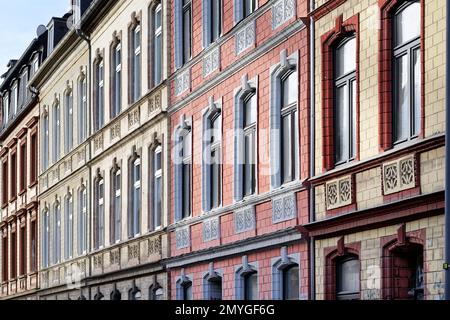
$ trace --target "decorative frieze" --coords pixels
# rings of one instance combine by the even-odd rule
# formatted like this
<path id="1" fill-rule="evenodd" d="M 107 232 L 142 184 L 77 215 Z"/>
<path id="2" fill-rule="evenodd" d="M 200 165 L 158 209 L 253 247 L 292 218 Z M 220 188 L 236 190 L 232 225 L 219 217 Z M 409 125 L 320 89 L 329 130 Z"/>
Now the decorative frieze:
<path id="1" fill-rule="evenodd" d="M 189 89 L 190 89 L 190 84 L 191 78 L 190 69 L 187 69 L 187 70 L 183 72 L 175 78 L 175 95 L 178 96 L 180 95 Z"/>
<path id="2" fill-rule="evenodd" d="M 188 226 L 189 227 L 184 227 L 179 229 L 175 231 L 176 235 L 176 248 L 178 249 L 182 249 L 190 247 L 190 227 Z"/>
<path id="3" fill-rule="evenodd" d="M 254 230 L 256 226 L 256 222 L 255 207 L 253 206 L 249 206 L 235 212 L 234 215 L 235 229 L 235 233 L 241 233 L 249 231 Z"/>
<path id="4" fill-rule="evenodd" d="M 104 143 L 104 141 L 103 134 L 99 134 L 98 136 L 94 138 L 94 152 L 96 152 L 103 149 Z"/>
<path id="5" fill-rule="evenodd" d="M 121 137 L 121 124 L 119 120 L 118 122 L 113 125 L 112 126 L 110 130 L 110 134 L 111 140 L 120 139 Z"/>
<path id="6" fill-rule="evenodd" d="M 101 269 L 103 266 L 103 257 L 100 253 L 100 255 L 95 255 L 93 258 L 94 269 Z"/>
<path id="7" fill-rule="evenodd" d="M 412 155 L 387 163 L 383 164 L 382 172 L 383 184 L 383 194 L 387 195 L 406 190 L 416 187 L 416 159 L 414 155 Z"/>
<path id="8" fill-rule="evenodd" d="M 162 240 L 161 236 L 157 236 L 159 237 L 152 238 L 148 240 L 148 256 L 159 255 L 161 255 L 162 251 Z"/>
<path id="9" fill-rule="evenodd" d="M 149 116 L 153 113 L 157 111 L 161 111 L 162 101 L 161 92 L 159 91 L 153 95 L 149 98 L 149 103 L 148 112 Z"/>
<path id="10" fill-rule="evenodd" d="M 85 159 L 86 153 L 84 148 L 78 152 L 77 155 L 77 160 L 79 164 L 81 164 L 85 162 L 87 160 Z"/>
<path id="11" fill-rule="evenodd" d="M 120 250 L 118 249 L 114 250 L 113 249 L 110 253 L 110 265 L 116 265 L 120 264 Z"/>
<path id="12" fill-rule="evenodd" d="M 272 29 L 275 29 L 287 21 L 295 16 L 296 8 L 296 0 L 280 0 L 276 2 L 275 2 L 272 7 Z"/>
<path id="13" fill-rule="evenodd" d="M 251 21 L 251 22 L 244 26 L 241 30 L 237 32 L 235 37 L 236 45 L 236 55 L 238 55 L 255 44 L 255 21 Z"/>
<path id="14" fill-rule="evenodd" d="M 128 125 L 129 129 L 130 129 L 135 126 L 138 126 L 140 123 L 140 109 L 139 107 L 134 110 L 128 113 Z"/>
<path id="15" fill-rule="evenodd" d="M 297 214 L 297 210 L 296 193 L 291 194 L 283 195 L 273 199 L 272 202 L 272 213 L 273 223 L 279 223 L 285 221 L 291 220 L 296 218 Z"/>
<path id="16" fill-rule="evenodd" d="M 214 218 L 208 219 L 203 222 L 203 242 L 207 242 L 220 239 L 220 220 L 219 216 Z"/>
<path id="17" fill-rule="evenodd" d="M 131 260 L 138 259 L 140 255 L 140 248 L 139 243 L 134 243 L 128 246 L 128 260 Z"/>
<path id="18" fill-rule="evenodd" d="M 203 61 L 203 77 L 207 77 L 209 75 L 213 72 L 219 69 L 220 65 L 220 47 L 218 47 L 213 50 L 204 56 Z"/>
<path id="19" fill-rule="evenodd" d="M 326 191 L 326 204 L 327 210 L 330 210 L 338 208 L 349 205 L 353 203 L 353 190 L 352 175 L 344 177 L 326 183 L 325 189 Z"/>

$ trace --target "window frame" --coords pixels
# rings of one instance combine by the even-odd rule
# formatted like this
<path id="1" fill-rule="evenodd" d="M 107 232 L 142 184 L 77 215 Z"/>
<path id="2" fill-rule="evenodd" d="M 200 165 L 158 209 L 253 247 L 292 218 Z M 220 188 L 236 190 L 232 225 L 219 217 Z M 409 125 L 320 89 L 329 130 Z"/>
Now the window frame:
<path id="1" fill-rule="evenodd" d="M 182 64 L 185 64 L 192 59 L 192 46 L 193 42 L 192 31 L 192 15 L 193 17 L 192 8 L 192 0 L 180 0 L 182 9 L 181 20 L 181 25 L 182 33 L 181 38 Z M 189 14 L 189 31 L 185 30 L 187 22 L 185 20 L 187 11 Z M 186 39 L 187 36 L 189 36 L 189 41 L 187 44 Z M 188 35 L 185 34 L 188 33 Z"/>
<path id="2" fill-rule="evenodd" d="M 105 220 L 105 180 L 99 171 L 94 181 L 95 190 L 94 195 L 95 195 L 94 210 L 94 249 L 99 250 L 103 249 L 105 245 L 105 224 L 104 226 Z"/>
<path id="3" fill-rule="evenodd" d="M 73 150 L 73 127 L 74 129 L 73 122 L 73 116 L 74 112 L 73 107 L 73 94 L 71 89 L 70 88 L 65 92 L 64 96 L 65 124 L 64 122 L 65 139 L 65 143 L 64 147 L 65 151 L 66 154 Z"/>
<path id="4" fill-rule="evenodd" d="M 257 116 L 258 112 L 257 93 L 253 92 L 248 94 L 242 99 L 243 105 L 243 123 L 244 145 L 243 156 L 244 160 L 243 167 L 243 200 L 254 195 L 257 193 L 257 129 L 257 125 L 258 121 Z M 256 118 L 251 124 L 247 124 L 246 113 L 246 109 L 249 105 L 254 97 L 255 101 L 255 114 Z M 245 159 L 247 153 L 246 142 L 246 138 L 250 137 L 251 139 L 252 145 L 249 151 L 250 156 L 254 162 L 253 164 L 247 164 Z M 252 167 L 250 169 L 252 173 L 250 177 L 253 180 L 249 194 L 246 190 L 246 184 L 247 180 L 246 173 L 246 167 L 248 166 Z"/>
<path id="5" fill-rule="evenodd" d="M 129 177 L 130 191 L 130 205 L 128 211 L 128 238 L 131 239 L 138 238 L 141 234 L 141 228 L 142 212 L 141 208 L 142 200 L 142 160 L 140 156 L 136 153 L 134 153 L 129 162 L 130 173 Z M 139 178 L 138 180 L 137 173 L 139 173 Z"/>
<path id="6" fill-rule="evenodd" d="M 152 194 L 151 213 L 152 211 L 151 219 L 152 227 L 153 231 L 160 230 L 163 225 L 163 204 L 164 194 L 163 186 L 164 182 L 163 173 L 163 149 L 161 144 L 157 144 L 155 148 L 152 149 L 152 179 L 151 190 Z M 159 209 L 159 214 L 157 211 L 157 201 L 156 197 L 157 193 L 156 189 L 158 178 L 160 182 L 160 201 L 161 205 Z M 158 169 L 156 169 L 156 162 L 157 154 L 159 154 L 161 163 L 161 167 Z"/>
<path id="7" fill-rule="evenodd" d="M 115 164 L 111 171 L 111 200 L 110 231 L 110 240 L 111 244 L 116 244 L 120 243 L 121 239 L 122 213 L 122 171 L 118 164 Z"/>

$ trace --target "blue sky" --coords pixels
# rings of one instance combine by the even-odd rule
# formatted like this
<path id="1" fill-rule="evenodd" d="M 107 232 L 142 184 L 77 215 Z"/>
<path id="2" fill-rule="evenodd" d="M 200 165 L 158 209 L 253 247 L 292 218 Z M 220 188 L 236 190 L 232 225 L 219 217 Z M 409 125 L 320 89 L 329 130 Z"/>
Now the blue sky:
<path id="1" fill-rule="evenodd" d="M 10 59 L 18 59 L 31 42 L 36 36 L 36 30 L 39 24 L 47 25 L 52 16 L 61 16 L 68 11 L 70 0 L 0 0 L 0 75 L 6 71 L 6 65 Z"/>

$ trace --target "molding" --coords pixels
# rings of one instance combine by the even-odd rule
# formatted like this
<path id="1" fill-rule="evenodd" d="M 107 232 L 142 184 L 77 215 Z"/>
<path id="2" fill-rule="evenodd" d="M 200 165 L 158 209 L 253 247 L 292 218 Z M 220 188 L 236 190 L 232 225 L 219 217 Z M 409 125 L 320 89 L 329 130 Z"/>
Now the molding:
<path id="1" fill-rule="evenodd" d="M 318 20 L 330 13 L 341 5 L 345 3 L 347 0 L 330 0 L 312 11 L 308 14 L 314 18 L 314 20 Z"/>

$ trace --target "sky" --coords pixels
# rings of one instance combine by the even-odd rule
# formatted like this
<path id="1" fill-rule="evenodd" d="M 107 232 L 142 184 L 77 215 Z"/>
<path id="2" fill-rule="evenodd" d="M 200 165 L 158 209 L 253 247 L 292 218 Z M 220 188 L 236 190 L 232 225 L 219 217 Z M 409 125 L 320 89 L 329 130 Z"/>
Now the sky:
<path id="1" fill-rule="evenodd" d="M 18 59 L 31 42 L 36 36 L 37 27 L 41 24 L 46 25 L 53 16 L 62 16 L 68 11 L 70 0 L 0 0 L 0 74 L 4 74 L 7 70 L 6 66 L 10 59 Z"/>

